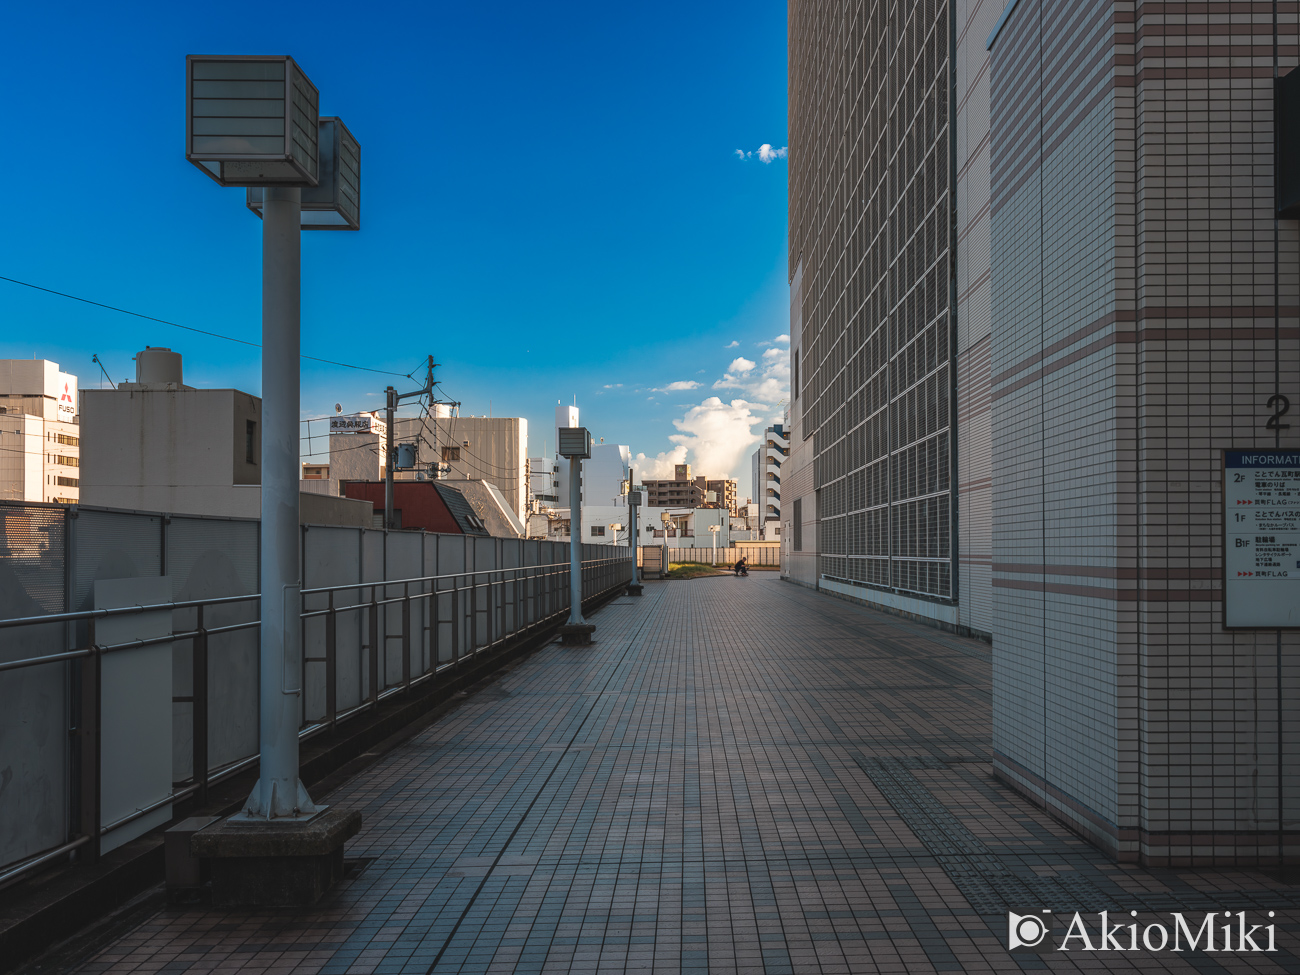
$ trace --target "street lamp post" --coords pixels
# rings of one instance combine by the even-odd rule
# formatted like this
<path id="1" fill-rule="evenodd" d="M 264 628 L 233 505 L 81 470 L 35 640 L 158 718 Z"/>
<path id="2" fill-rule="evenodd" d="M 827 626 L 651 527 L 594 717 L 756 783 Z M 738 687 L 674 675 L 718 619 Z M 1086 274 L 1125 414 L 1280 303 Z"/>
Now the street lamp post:
<path id="1" fill-rule="evenodd" d="M 270 824 L 304 823 L 327 808 L 313 803 L 299 779 L 299 730 L 302 715 L 301 572 L 299 545 L 300 411 L 300 229 L 360 229 L 360 148 L 338 119 L 318 117 L 318 91 L 290 56 L 191 56 L 187 58 L 186 158 L 220 185 L 248 188 L 248 205 L 263 221 L 263 314 L 260 567 L 261 603 L 259 686 L 259 779 L 237 820 Z M 360 826 L 359 813 L 349 813 L 327 828 L 338 834 L 338 846 Z M 265 889 L 250 902 L 270 903 Z M 304 192 L 311 197 L 311 213 L 304 214 Z M 228 851 L 211 856 L 240 856 Z"/>
<path id="2" fill-rule="evenodd" d="M 569 620 L 560 629 L 562 643 L 568 645 L 590 645 L 595 626 L 587 622 L 582 615 L 581 460 L 590 457 L 590 437 L 585 427 L 567 427 L 558 429 L 557 453 L 569 459 L 570 529 L 570 593 L 571 603 Z"/>
<path id="3" fill-rule="evenodd" d="M 634 470 L 629 469 L 629 491 L 628 496 L 629 522 L 629 544 L 632 560 L 632 581 L 628 584 L 627 593 L 632 596 L 641 596 L 644 592 L 637 563 L 639 552 L 637 533 L 637 525 L 638 509 L 642 501 L 641 492 L 630 488 L 634 481 Z"/>
<path id="4" fill-rule="evenodd" d="M 712 564 L 716 566 L 716 561 L 717 537 L 720 530 L 720 525 L 710 525 L 709 530 L 711 534 L 712 542 Z"/>

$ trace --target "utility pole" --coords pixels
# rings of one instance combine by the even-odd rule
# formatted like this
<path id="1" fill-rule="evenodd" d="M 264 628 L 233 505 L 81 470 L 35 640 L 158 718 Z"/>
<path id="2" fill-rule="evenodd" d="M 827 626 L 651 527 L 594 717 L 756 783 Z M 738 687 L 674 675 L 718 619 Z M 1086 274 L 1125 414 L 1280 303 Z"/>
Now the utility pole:
<path id="1" fill-rule="evenodd" d="M 460 405 L 446 401 L 433 400 L 434 370 L 439 364 L 435 363 L 432 355 L 428 355 L 426 365 L 426 383 L 422 389 L 400 394 L 393 386 L 386 387 L 386 418 L 385 509 L 384 526 L 388 529 L 394 529 L 394 472 L 396 455 L 394 442 L 395 434 L 395 412 L 401 401 L 428 395 L 430 409 L 437 405 Z"/>

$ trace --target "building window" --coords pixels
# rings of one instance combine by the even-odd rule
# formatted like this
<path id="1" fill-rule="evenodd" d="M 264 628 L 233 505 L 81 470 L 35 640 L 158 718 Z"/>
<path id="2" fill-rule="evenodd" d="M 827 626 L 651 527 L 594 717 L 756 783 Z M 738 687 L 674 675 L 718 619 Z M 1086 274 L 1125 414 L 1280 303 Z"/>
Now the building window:
<path id="1" fill-rule="evenodd" d="M 63 455 L 53 455 L 53 462 L 62 466 L 75 467 L 79 467 L 79 458 Z"/>
<path id="2" fill-rule="evenodd" d="M 55 482 L 58 486 L 75 487 L 79 487 L 79 479 L 60 476 L 55 477 Z"/>
<path id="3" fill-rule="evenodd" d="M 794 500 L 793 521 L 792 529 L 793 539 L 792 547 L 794 551 L 803 551 L 802 514 L 802 498 Z"/>
<path id="4" fill-rule="evenodd" d="M 257 425 L 256 421 L 250 420 L 246 420 L 246 463 L 251 464 L 257 464 L 256 443 L 256 431 Z"/>
<path id="5" fill-rule="evenodd" d="M 441 450 L 441 458 L 443 462 L 460 462 L 460 447 L 443 446 Z"/>
<path id="6" fill-rule="evenodd" d="M 605 526 L 597 526 L 593 525 L 591 528 L 591 536 L 596 537 L 603 537 L 605 534 Z"/>
<path id="7" fill-rule="evenodd" d="M 60 433 L 55 435 L 54 440 L 60 444 L 71 446 L 79 446 L 79 438 L 77 437 Z"/>

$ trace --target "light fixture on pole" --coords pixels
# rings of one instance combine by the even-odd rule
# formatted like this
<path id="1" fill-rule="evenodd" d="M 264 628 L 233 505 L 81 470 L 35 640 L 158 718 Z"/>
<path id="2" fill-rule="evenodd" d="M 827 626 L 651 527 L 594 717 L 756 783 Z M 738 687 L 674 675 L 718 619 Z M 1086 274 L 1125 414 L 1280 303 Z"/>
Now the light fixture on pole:
<path id="1" fill-rule="evenodd" d="M 557 453 L 569 459 L 570 543 L 570 595 L 571 603 L 569 621 L 560 628 L 562 643 L 570 645 L 590 645 L 594 625 L 586 622 L 582 615 L 581 504 L 581 461 L 590 457 L 591 440 L 586 427 L 565 427 L 558 430 Z"/>
<path id="2" fill-rule="evenodd" d="M 319 119 L 317 88 L 289 56 L 188 56 L 186 64 L 186 158 L 222 186 L 247 188 L 263 221 L 261 511 L 260 553 L 261 581 L 259 755 L 261 776 L 238 819 L 269 822 L 303 822 L 326 808 L 313 803 L 299 779 L 299 730 L 302 718 L 301 582 L 299 560 L 300 270 L 300 229 L 358 229 L 360 148 L 338 119 Z M 324 198 L 333 193 L 334 216 L 320 223 L 303 220 L 304 189 L 319 213 L 326 213 Z M 321 140 L 327 141 L 330 163 L 322 173 Z"/>
<path id="3" fill-rule="evenodd" d="M 721 525 L 710 525 L 709 530 L 711 534 L 713 551 L 712 556 L 712 563 L 715 567 L 717 565 L 716 559 L 717 541 L 718 534 L 721 529 Z"/>
<path id="4" fill-rule="evenodd" d="M 627 501 L 629 514 L 629 531 L 628 544 L 631 551 L 632 564 L 631 569 L 632 577 L 627 590 L 628 594 L 632 596 L 640 596 L 643 592 L 643 587 L 640 582 L 638 534 L 638 510 L 643 502 L 642 492 L 636 490 L 631 487 L 635 483 L 634 470 L 630 468 L 629 473 Z"/>

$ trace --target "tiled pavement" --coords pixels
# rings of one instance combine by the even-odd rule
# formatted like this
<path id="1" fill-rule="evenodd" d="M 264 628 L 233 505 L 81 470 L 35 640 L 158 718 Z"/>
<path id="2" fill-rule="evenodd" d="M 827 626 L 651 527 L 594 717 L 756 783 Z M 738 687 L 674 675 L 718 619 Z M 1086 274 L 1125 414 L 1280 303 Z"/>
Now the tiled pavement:
<path id="1" fill-rule="evenodd" d="M 316 908 L 305 911 L 165 910 L 81 966 L 84 972 L 430 973 L 435 972 L 893 972 L 1082 969 L 1097 971 L 1297 971 L 1300 892 L 1248 871 L 1196 873 L 1118 867 L 991 779 L 989 665 L 987 647 L 815 594 L 759 573 L 647 585 L 643 599 L 621 598 L 596 615 L 598 645 L 589 649 L 549 647 L 325 798 L 363 811 L 365 826 L 348 851 L 366 865 Z M 1026 913 L 1139 909 L 1144 924 L 1173 909 L 1275 911 L 1280 952 L 1271 954 L 1083 952 L 1013 955 L 1005 950 L 1007 907 Z"/>

